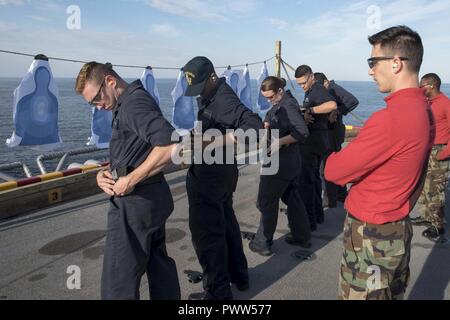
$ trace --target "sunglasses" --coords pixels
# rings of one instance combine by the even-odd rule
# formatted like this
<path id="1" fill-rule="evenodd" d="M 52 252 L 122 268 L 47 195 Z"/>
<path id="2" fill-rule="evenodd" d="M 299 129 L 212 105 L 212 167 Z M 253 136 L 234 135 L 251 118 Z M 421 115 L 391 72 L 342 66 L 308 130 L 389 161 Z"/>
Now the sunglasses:
<path id="1" fill-rule="evenodd" d="M 280 90 L 279 90 L 272 95 L 268 97 L 264 97 L 268 100 L 271 101 L 282 91 Z"/>
<path id="2" fill-rule="evenodd" d="M 268 97 L 265 98 L 268 100 L 272 100 L 276 95 L 276 93 L 274 93 L 274 94 Z"/>
<path id="3" fill-rule="evenodd" d="M 306 84 L 309 80 L 311 76 L 311 74 L 309 75 L 308 76 L 304 82 L 298 82 L 296 83 L 300 86 L 302 86 L 306 85 Z"/>
<path id="4" fill-rule="evenodd" d="M 106 77 L 102 82 L 102 83 L 96 95 L 92 100 L 88 102 L 90 104 L 88 105 L 94 106 L 101 101 L 101 92 L 103 87 L 105 83 Z"/>
<path id="5" fill-rule="evenodd" d="M 372 57 L 368 59 L 367 60 L 370 70 L 371 68 L 372 70 L 379 61 L 395 59 L 397 57 Z M 409 58 L 403 57 L 399 57 L 398 59 L 402 60 L 400 61 L 405 61 L 409 60 Z"/>

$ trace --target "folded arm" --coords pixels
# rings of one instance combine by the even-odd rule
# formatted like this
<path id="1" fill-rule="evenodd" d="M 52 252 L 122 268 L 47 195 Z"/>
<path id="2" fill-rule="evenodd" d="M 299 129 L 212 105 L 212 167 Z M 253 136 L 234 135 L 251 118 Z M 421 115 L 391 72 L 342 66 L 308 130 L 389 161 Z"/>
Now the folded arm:
<path id="1" fill-rule="evenodd" d="M 379 166 L 395 154 L 395 145 L 394 138 L 391 133 L 390 121 L 388 117 L 385 113 L 379 112 L 372 116 L 361 130 L 356 139 L 341 151 L 333 154 L 327 159 L 327 163 L 325 169 L 325 176 L 326 180 L 339 185 L 344 185 L 348 183 L 355 182 Z"/>

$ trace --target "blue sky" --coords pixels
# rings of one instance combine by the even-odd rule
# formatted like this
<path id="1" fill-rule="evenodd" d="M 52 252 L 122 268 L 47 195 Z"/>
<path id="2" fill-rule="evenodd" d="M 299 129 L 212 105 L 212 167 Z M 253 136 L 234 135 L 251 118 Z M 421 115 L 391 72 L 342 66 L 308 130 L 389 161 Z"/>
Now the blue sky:
<path id="1" fill-rule="evenodd" d="M 366 59 L 370 54 L 370 46 L 367 41 L 367 36 L 387 27 L 400 24 L 406 24 L 421 34 L 425 48 L 425 59 L 421 73 L 437 72 L 446 83 L 450 82 L 450 70 L 448 60 L 450 48 L 450 0 L 376 0 L 342 1 L 320 0 L 311 1 L 301 0 L 113 0 L 86 1 L 44 0 L 0 0 L 0 49 L 83 60 L 109 61 L 115 64 L 147 65 L 173 67 L 180 67 L 193 56 L 206 55 L 218 66 L 233 64 L 243 64 L 267 59 L 274 55 L 275 40 L 282 40 L 282 55 L 287 62 L 295 67 L 301 64 L 307 64 L 337 80 L 371 80 L 367 73 Z M 12 56 L 0 53 L 0 77 L 12 76 L 19 77 L 23 76 L 31 62 L 31 58 Z M 52 61 L 51 66 L 56 77 L 75 77 L 81 65 Z M 81 30 L 69 30 L 65 24 L 70 15 L 66 11 L 69 5 L 78 5 L 80 9 Z M 138 77 L 143 70 L 116 68 L 125 77 Z M 177 71 L 155 71 L 155 76 L 163 78 L 176 78 Z M 250 68 L 252 78 L 257 78 L 261 65 Z M 275 68 L 272 60 L 268 65 L 271 74 Z M 379 21 L 379 26 L 370 22 Z"/>

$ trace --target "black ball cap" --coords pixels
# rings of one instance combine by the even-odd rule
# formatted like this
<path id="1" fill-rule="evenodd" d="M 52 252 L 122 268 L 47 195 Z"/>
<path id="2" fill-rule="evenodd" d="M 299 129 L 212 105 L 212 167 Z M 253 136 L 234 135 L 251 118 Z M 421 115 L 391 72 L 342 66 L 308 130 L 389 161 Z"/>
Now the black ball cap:
<path id="1" fill-rule="evenodd" d="M 197 96 L 201 94 L 204 88 L 206 82 L 211 75 L 211 74 L 215 72 L 214 67 L 211 61 L 207 57 L 198 56 L 189 61 L 183 68 L 184 73 L 188 84 L 185 94 L 185 96 Z"/>

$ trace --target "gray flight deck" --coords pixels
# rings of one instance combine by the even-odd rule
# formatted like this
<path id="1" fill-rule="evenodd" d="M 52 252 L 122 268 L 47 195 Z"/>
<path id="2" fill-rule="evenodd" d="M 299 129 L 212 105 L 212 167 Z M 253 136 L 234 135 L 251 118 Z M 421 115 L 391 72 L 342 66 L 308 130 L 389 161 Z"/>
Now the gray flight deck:
<path id="1" fill-rule="evenodd" d="M 99 299 L 108 201 L 106 196 L 100 194 L 0 222 L 0 299 Z M 245 252 L 249 263 L 250 289 L 244 293 L 233 289 L 234 298 L 239 300 L 256 299 L 292 300 L 315 299 L 336 299 L 339 266 L 342 252 L 342 229 L 345 213 L 341 204 L 339 208 L 325 210 L 325 222 L 313 235 L 313 255 L 310 260 L 299 259 L 294 255 L 300 248 L 287 245 L 283 239 L 288 230 L 286 215 L 280 214 L 273 248 L 275 253 L 270 257 L 259 256 L 248 249 L 248 240 L 243 240 Z M 406 299 L 450 299 L 450 244 L 434 244 L 420 235 L 425 227 L 414 227 L 411 263 L 411 279 Z M 188 223 L 188 205 L 185 186 L 186 170 L 166 175 L 174 197 L 175 209 L 167 223 L 167 244 L 169 255 L 176 260 L 183 299 L 193 292 L 202 291 L 201 283 L 190 284 L 183 270 L 201 270 L 192 246 Z M 234 208 L 242 231 L 255 232 L 259 221 L 259 213 L 255 206 L 259 177 L 259 169 L 257 165 L 241 166 L 238 187 L 234 197 Z M 81 269 L 81 289 L 68 290 L 67 281 L 71 274 L 67 273 L 69 267 L 75 265 Z M 148 299 L 147 280 L 143 277 L 141 289 L 141 298 Z"/>

